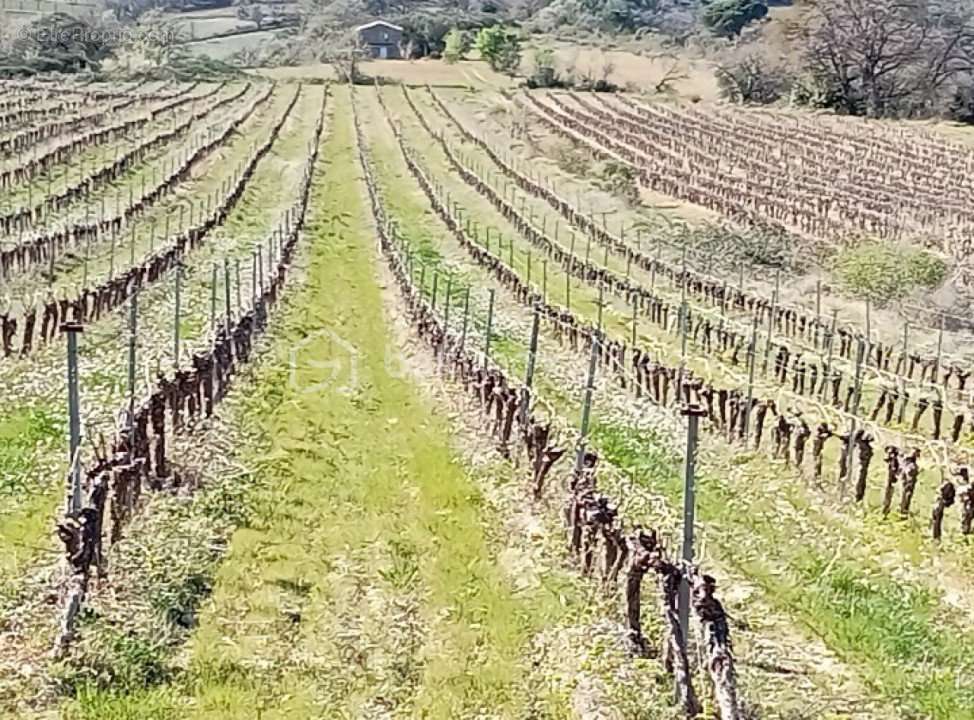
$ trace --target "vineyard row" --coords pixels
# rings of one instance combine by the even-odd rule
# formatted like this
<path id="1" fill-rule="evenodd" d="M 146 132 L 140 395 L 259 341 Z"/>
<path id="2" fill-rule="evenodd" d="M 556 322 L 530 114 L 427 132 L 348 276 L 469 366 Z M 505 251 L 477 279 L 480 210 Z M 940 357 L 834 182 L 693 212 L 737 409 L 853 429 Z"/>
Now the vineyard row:
<path id="1" fill-rule="evenodd" d="M 127 424 L 115 437 L 110 450 L 94 448 L 95 458 L 81 480 L 80 460 L 76 456 L 69 477 L 69 507 L 57 528 L 71 573 L 64 596 L 61 629 L 55 650 L 61 654 L 72 639 L 75 621 L 87 595 L 90 577 L 95 569 L 102 575 L 108 571 L 104 544 L 117 542 L 139 504 L 145 488 L 161 491 L 167 479 L 173 480 L 174 463 L 167 450 L 168 434 L 190 431 L 201 418 L 211 416 L 216 405 L 225 397 L 233 377 L 250 359 L 255 339 L 266 330 L 269 314 L 274 310 L 285 286 L 294 251 L 303 228 L 324 124 L 326 91 L 316 123 L 296 201 L 286 212 L 270 240 L 274 255 L 274 266 L 268 265 L 267 282 L 261 277 L 259 291 L 255 288 L 252 308 L 232 321 L 229 314 L 225 325 L 222 320 L 207 349 L 194 353 L 190 369 L 178 369 L 171 379 L 161 373 L 147 397 L 136 405 Z M 79 325 L 70 325 L 68 332 L 79 332 Z"/>

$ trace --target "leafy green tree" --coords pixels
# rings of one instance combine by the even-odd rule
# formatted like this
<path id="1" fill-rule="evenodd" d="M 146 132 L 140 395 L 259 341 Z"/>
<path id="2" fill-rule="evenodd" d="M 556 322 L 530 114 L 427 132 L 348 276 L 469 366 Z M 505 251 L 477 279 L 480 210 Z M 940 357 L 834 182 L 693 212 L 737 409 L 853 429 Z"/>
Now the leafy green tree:
<path id="1" fill-rule="evenodd" d="M 444 39 L 444 48 L 443 57 L 446 62 L 452 64 L 457 62 L 462 59 L 471 47 L 471 42 L 469 34 L 456 28 L 452 28 L 447 34 Z"/>
<path id="2" fill-rule="evenodd" d="M 520 65 L 521 57 L 521 46 L 519 34 L 515 30 L 501 26 L 492 26 L 480 30 L 476 38 L 476 46 L 482 57 L 490 66 L 493 70 L 512 75 Z"/>
<path id="3" fill-rule="evenodd" d="M 762 0 L 716 0 L 705 7 L 702 17 L 703 24 L 713 33 L 722 37 L 732 37 L 738 35 L 746 25 L 753 21 L 765 17 L 768 13 L 767 4 Z"/>

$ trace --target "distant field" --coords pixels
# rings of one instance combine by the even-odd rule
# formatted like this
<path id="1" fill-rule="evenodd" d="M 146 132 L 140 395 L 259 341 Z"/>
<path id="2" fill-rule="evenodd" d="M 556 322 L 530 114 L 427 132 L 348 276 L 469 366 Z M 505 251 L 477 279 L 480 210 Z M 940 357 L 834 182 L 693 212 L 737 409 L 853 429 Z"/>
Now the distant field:
<path id="1" fill-rule="evenodd" d="M 418 85 L 428 84 L 442 86 L 466 86 L 499 89 L 513 86 L 512 79 L 491 70 L 484 61 L 464 61 L 453 65 L 437 60 L 374 60 L 360 63 L 360 70 L 370 77 L 383 78 L 392 81 Z M 330 65 L 318 63 L 288 67 L 267 68 L 257 71 L 262 75 L 280 80 L 305 78 L 326 79 L 335 79 L 336 75 Z"/>
<path id="2" fill-rule="evenodd" d="M 718 90 L 711 63 L 682 56 L 677 57 L 646 50 L 639 52 L 621 49 L 617 50 L 605 50 L 555 41 L 553 45 L 559 72 L 572 73 L 577 77 L 588 75 L 599 79 L 605 74 L 608 80 L 623 88 L 629 88 L 641 91 L 650 91 L 669 72 L 679 77 L 670 84 L 674 92 L 684 97 L 708 101 L 719 99 Z M 528 74 L 533 70 L 533 53 L 526 53 L 521 68 L 521 73 Z"/>
<path id="3" fill-rule="evenodd" d="M 248 32 L 235 36 L 201 40 L 187 43 L 186 46 L 192 53 L 203 54 L 216 59 L 225 60 L 239 50 L 250 48 L 256 48 L 274 38 L 277 30 L 256 32 Z"/>

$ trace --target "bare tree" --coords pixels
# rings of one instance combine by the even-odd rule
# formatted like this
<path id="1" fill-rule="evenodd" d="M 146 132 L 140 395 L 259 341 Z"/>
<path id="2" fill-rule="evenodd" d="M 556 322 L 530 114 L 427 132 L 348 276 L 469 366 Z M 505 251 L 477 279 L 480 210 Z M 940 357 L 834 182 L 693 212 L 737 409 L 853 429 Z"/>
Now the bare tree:
<path id="1" fill-rule="evenodd" d="M 680 59 L 668 54 L 667 56 L 671 61 L 659 81 L 654 84 L 654 91 L 657 93 L 668 93 L 671 89 L 671 84 L 677 82 L 688 79 L 688 75 L 681 65 Z"/>
<path id="2" fill-rule="evenodd" d="M 742 47 L 733 49 L 723 55 L 717 65 L 715 73 L 721 93 L 726 98 L 735 102 L 746 104 L 767 104 L 775 102 L 788 90 L 791 80 L 789 69 L 782 63 L 774 58 L 773 54 L 761 48 Z"/>
<path id="3" fill-rule="evenodd" d="M 819 82 L 824 82 L 832 104 L 847 112 L 875 117 L 887 115 L 916 113 L 929 106 L 949 81 L 972 70 L 974 54 L 974 11 L 960 0 L 814 0 L 799 30 L 808 67 Z"/>

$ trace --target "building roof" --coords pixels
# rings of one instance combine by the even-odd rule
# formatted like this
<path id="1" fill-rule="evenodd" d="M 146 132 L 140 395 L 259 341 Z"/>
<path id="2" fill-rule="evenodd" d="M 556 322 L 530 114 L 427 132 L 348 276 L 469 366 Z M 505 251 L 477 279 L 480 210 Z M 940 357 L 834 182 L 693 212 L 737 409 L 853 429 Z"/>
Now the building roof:
<path id="1" fill-rule="evenodd" d="M 380 26 L 386 27 L 401 32 L 405 31 L 403 27 L 381 20 L 377 20 L 360 26 L 356 28 L 356 31 L 360 31 L 369 29 Z"/>

